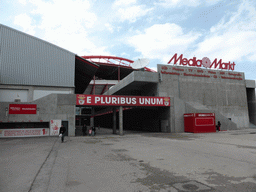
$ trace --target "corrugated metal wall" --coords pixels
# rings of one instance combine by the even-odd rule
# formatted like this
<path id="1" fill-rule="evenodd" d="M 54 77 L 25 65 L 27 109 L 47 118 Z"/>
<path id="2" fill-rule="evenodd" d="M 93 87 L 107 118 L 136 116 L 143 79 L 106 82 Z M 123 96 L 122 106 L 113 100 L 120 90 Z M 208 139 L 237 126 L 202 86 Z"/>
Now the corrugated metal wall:
<path id="1" fill-rule="evenodd" d="M 47 86 L 55 86 L 74 87 L 75 63 L 75 54 L 60 48 L 54 45 L 29 35 L 23 33 L 8 27 L 0 24 L 0 83 L 3 84 L 34 85 Z"/>

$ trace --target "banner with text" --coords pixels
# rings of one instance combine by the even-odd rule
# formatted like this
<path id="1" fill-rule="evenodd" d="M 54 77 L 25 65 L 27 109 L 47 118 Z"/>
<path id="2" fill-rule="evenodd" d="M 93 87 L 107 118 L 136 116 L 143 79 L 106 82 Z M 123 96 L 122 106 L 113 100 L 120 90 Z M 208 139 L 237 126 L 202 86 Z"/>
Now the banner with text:
<path id="1" fill-rule="evenodd" d="M 9 104 L 9 114 L 37 114 L 37 105 L 35 104 Z"/>
<path id="2" fill-rule="evenodd" d="M 43 136 L 49 136 L 49 128 L 32 128 L 30 129 L 0 129 L 0 137 L 26 137 Z"/>
<path id="3" fill-rule="evenodd" d="M 79 94 L 77 95 L 76 96 L 76 105 L 81 105 L 100 106 L 149 106 L 170 106 L 170 97 L 158 97 L 138 96 L 126 96 L 106 95 L 87 95 Z"/>
<path id="4" fill-rule="evenodd" d="M 61 122 L 63 121 L 59 120 L 50 120 L 50 135 L 59 135 L 59 130 L 61 126 Z"/>

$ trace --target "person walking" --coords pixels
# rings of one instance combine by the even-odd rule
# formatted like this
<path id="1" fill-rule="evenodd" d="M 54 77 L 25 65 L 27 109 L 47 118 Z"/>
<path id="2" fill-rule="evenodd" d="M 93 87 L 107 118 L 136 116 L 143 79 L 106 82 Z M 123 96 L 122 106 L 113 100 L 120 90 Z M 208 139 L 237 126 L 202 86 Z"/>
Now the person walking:
<path id="1" fill-rule="evenodd" d="M 62 144 L 64 141 L 64 135 L 66 132 L 66 128 L 62 125 L 64 124 L 62 124 L 59 131 L 59 134 L 62 134 L 61 138 Z"/>
<path id="2" fill-rule="evenodd" d="M 92 136 L 96 135 L 96 130 L 94 125 L 92 128 Z"/>
<path id="3" fill-rule="evenodd" d="M 220 121 L 218 121 L 217 126 L 216 126 L 218 131 L 220 131 L 220 127 L 221 125 Z"/>
<path id="4" fill-rule="evenodd" d="M 92 128 L 89 128 L 89 136 L 93 135 L 92 134 Z"/>

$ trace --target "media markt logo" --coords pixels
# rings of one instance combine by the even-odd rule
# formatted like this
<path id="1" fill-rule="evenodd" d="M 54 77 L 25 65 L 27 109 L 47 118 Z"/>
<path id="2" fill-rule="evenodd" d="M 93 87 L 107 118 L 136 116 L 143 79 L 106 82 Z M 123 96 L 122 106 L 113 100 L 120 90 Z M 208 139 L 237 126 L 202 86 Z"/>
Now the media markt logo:
<path id="1" fill-rule="evenodd" d="M 209 58 L 208 57 L 204 57 L 202 60 L 202 65 L 206 68 L 210 68 L 211 66 L 211 62 Z"/>
<path id="2" fill-rule="evenodd" d="M 79 95 L 78 98 L 78 102 L 80 105 L 84 105 L 85 103 L 86 96 L 82 95 Z"/>
<path id="3" fill-rule="evenodd" d="M 173 60 L 173 64 L 177 64 L 179 61 L 179 65 L 188 66 L 201 67 L 203 66 L 210 69 L 212 68 L 219 69 L 232 70 L 232 72 L 235 68 L 235 65 L 237 65 L 233 62 L 232 64 L 230 61 L 225 63 L 226 62 L 222 62 L 222 59 L 219 59 L 219 61 L 216 57 L 212 63 L 211 60 L 209 58 L 205 57 L 201 60 L 196 58 L 197 57 L 190 58 L 192 59 L 183 58 L 183 54 L 182 54 L 178 57 L 177 53 L 175 53 L 173 57 L 169 60 L 168 64 L 170 64 Z"/>
<path id="4" fill-rule="evenodd" d="M 170 104 L 170 98 L 164 98 L 164 102 L 165 106 L 169 106 Z"/>

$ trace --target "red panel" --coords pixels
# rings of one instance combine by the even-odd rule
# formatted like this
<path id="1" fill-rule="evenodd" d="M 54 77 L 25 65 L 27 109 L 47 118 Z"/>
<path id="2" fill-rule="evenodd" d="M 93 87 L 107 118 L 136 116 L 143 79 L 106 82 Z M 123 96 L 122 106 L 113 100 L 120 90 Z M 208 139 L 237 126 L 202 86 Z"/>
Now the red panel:
<path id="1" fill-rule="evenodd" d="M 195 121 L 195 125 L 198 126 L 206 126 L 204 125 L 210 126 L 214 125 L 214 118 L 196 118 Z"/>
<path id="2" fill-rule="evenodd" d="M 9 114 L 37 114 L 37 105 L 35 104 L 9 104 Z"/>
<path id="3" fill-rule="evenodd" d="M 170 106 L 170 97 L 160 97 L 132 96 L 126 96 L 106 95 L 85 95 L 79 94 L 81 95 L 76 95 L 76 105 L 98 106 Z"/>
<path id="4" fill-rule="evenodd" d="M 187 132 L 193 132 L 194 128 L 194 118 L 195 114 L 193 113 L 189 114 L 184 114 L 184 131 Z"/>
<path id="5" fill-rule="evenodd" d="M 213 113 L 193 113 L 189 114 L 184 114 L 184 130 L 185 132 L 202 133 L 212 132 L 216 132 L 215 121 L 215 114 Z"/>

